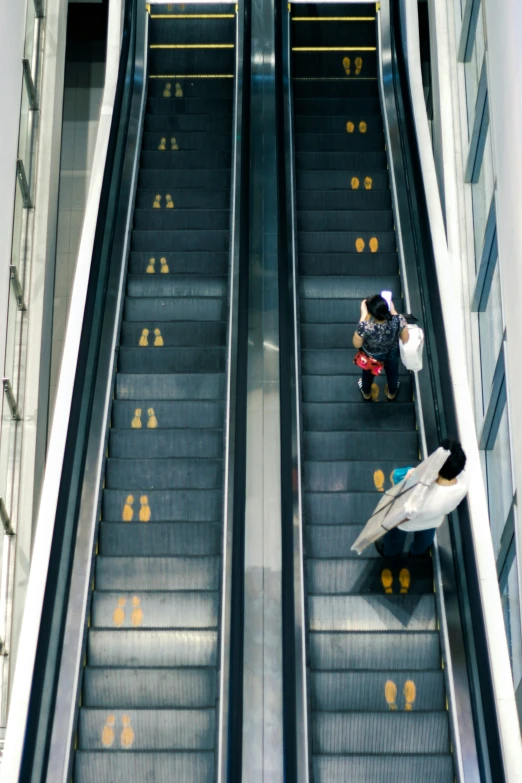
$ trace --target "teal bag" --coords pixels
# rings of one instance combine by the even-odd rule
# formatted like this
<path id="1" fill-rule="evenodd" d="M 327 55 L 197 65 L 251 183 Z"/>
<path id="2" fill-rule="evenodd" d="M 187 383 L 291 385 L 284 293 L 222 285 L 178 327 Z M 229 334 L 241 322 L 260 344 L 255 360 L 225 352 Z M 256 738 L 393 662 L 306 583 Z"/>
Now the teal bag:
<path id="1" fill-rule="evenodd" d="M 411 467 L 406 467 L 404 468 L 398 468 L 393 471 L 392 477 L 392 481 L 394 485 L 400 483 L 405 477 L 408 471 L 412 469 Z"/>

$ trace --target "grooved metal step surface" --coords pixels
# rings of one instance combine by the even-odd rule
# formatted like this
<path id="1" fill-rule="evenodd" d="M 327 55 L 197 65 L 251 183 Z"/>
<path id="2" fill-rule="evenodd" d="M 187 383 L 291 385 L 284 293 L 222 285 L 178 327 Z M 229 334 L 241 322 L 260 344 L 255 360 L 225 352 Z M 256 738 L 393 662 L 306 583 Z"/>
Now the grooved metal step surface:
<path id="1" fill-rule="evenodd" d="M 391 403 L 385 397 L 386 377 L 374 378 L 371 402 L 363 401 L 357 383 L 361 371 L 354 363 L 353 335 L 360 317 L 360 300 L 389 289 L 399 313 L 404 307 L 377 76 L 377 42 L 374 4 L 345 5 L 299 6 L 299 14 L 293 9 L 291 27 L 295 164 L 300 370 L 304 569 L 305 574 L 311 780 L 316 783 L 393 781 L 399 783 L 452 783 L 454 776 L 431 559 L 414 560 L 406 556 L 383 560 L 372 545 L 359 556 L 350 549 L 391 481 L 394 468 L 415 466 L 420 459 L 412 377 L 401 364 L 399 396 Z"/>
<path id="2" fill-rule="evenodd" d="M 137 783 L 175 780 L 181 783 L 211 783 L 215 781 L 224 499 L 223 494 L 228 290 L 236 17 L 235 6 L 205 5 L 181 13 L 183 5 L 151 5 L 149 28 L 148 90 L 120 338 L 91 595 L 73 776 L 75 783 Z"/>

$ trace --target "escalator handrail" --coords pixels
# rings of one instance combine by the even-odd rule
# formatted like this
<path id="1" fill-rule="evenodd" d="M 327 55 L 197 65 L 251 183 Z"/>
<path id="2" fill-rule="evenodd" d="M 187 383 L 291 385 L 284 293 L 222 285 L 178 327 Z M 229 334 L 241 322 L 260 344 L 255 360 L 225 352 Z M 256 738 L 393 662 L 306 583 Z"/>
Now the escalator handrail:
<path id="1" fill-rule="evenodd" d="M 106 76 L 91 179 L 71 301 L 70 315 L 67 326 L 53 422 L 37 521 L 34 545 L 8 720 L 5 749 L 1 770 L 1 779 L 12 783 L 22 778 L 26 781 L 32 779 L 32 769 L 37 750 L 32 745 L 31 731 L 36 734 L 42 698 L 42 693 L 35 694 L 35 677 L 39 673 L 38 658 L 42 653 L 42 630 L 45 636 L 51 634 L 51 621 L 46 612 L 48 578 L 54 569 L 53 554 L 62 544 L 57 526 L 63 481 L 72 478 L 69 472 L 71 452 L 75 447 L 78 421 L 78 394 L 86 380 L 85 345 L 89 341 L 96 288 L 94 284 L 107 235 L 111 236 L 110 209 L 114 182 L 122 172 L 117 167 L 116 149 L 125 119 L 122 114 L 130 87 L 128 67 L 132 54 L 132 33 L 137 4 L 135 0 L 111 0 L 109 6 Z M 46 751 L 41 751 L 39 761 L 42 766 L 45 762 Z M 66 571 L 71 564 L 63 564 Z M 121 47 L 114 43 L 121 40 Z"/>
<path id="2" fill-rule="evenodd" d="M 490 679 L 494 717 L 488 714 L 488 721 L 493 720 L 498 730 L 504 779 L 509 782 L 519 780 L 522 766 L 522 745 L 503 615 L 490 530 L 487 499 L 485 491 L 468 380 L 461 358 L 467 355 L 464 333 L 453 313 L 459 312 L 452 284 L 453 269 L 447 243 L 441 202 L 422 83 L 417 5 L 415 0 L 400 0 L 402 49 L 404 56 L 412 115 L 428 221 L 429 234 L 438 285 L 443 321 L 443 333 L 439 335 L 446 345 L 453 408 L 451 412 L 467 455 L 470 478 L 470 488 L 467 501 L 463 505 L 469 516 L 470 547 L 474 563 L 474 573 L 466 572 L 467 580 L 477 579 L 468 586 L 478 600 L 483 620 L 484 638 L 480 633 L 481 629 L 475 628 L 475 643 L 481 645 L 488 668 L 487 672 L 481 671 L 481 677 Z M 489 750 L 493 771 L 495 761 Z M 500 775 L 498 767 L 493 774 Z"/>

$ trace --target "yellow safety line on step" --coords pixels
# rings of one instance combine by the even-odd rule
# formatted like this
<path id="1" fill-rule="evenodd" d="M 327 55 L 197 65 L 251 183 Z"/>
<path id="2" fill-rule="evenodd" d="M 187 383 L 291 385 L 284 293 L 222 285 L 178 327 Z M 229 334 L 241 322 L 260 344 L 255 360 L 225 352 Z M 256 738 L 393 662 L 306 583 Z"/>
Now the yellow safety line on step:
<path id="1" fill-rule="evenodd" d="M 333 52 L 356 51 L 376 51 L 376 47 L 358 47 L 351 46 L 347 47 L 292 47 L 292 51 L 309 52 L 322 51 L 326 52 L 329 51 Z"/>
<path id="2" fill-rule="evenodd" d="M 233 49 L 235 44 L 153 44 L 149 47 L 152 49 Z"/>
<path id="3" fill-rule="evenodd" d="M 333 81 L 346 82 L 350 80 L 350 77 L 293 77 L 292 81 Z M 352 80 L 362 81 L 366 80 L 371 81 L 377 80 L 377 77 L 357 77 L 353 76 Z"/>
<path id="4" fill-rule="evenodd" d="M 334 21 L 347 21 L 351 22 L 364 21 L 375 21 L 375 17 L 310 17 L 293 17 L 291 20 L 295 22 L 300 21 L 311 22 Z"/>
<path id="5" fill-rule="evenodd" d="M 185 15 L 177 14 L 152 14 L 151 17 L 153 19 L 224 19 L 235 18 L 235 14 L 183 14 Z"/>
<path id="6" fill-rule="evenodd" d="M 234 78 L 234 74 L 168 74 L 166 75 L 149 75 L 149 79 L 190 79 L 207 78 L 211 79 L 224 78 Z"/>

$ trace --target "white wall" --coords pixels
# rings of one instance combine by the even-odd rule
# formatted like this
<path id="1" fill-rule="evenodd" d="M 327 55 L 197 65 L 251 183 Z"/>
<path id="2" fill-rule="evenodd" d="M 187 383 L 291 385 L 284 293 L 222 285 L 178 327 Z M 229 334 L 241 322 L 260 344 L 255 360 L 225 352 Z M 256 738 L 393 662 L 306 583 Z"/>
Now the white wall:
<path id="1" fill-rule="evenodd" d="M 16 2 L 2 3 L 0 30 L 0 94 L 2 98 L 2 113 L 0 135 L 0 315 L 0 369 L 3 375 L 6 335 L 7 309 L 9 286 L 9 269 L 11 254 L 12 230 L 16 176 L 16 166 L 22 81 L 22 61 L 24 49 L 24 38 L 26 7 L 26 0 L 16 0 Z"/>

